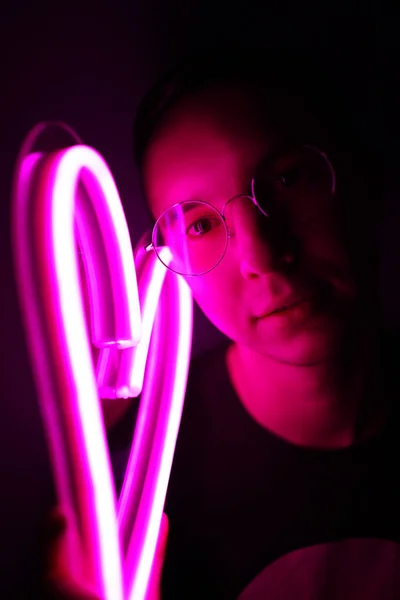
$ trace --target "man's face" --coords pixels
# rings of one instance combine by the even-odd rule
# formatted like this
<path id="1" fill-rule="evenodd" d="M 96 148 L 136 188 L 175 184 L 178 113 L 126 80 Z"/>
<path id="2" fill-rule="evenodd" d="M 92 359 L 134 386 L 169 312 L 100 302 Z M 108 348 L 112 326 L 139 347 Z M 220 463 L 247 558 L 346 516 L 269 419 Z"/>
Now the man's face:
<path id="1" fill-rule="evenodd" d="M 316 200 L 311 196 L 301 198 L 302 205 L 284 207 L 285 218 L 275 222 L 272 217 L 265 228 L 260 220 L 269 221 L 255 210 L 250 202 L 241 206 L 229 226 L 233 231 L 223 260 L 208 273 L 186 279 L 199 306 L 214 325 L 234 341 L 281 362 L 303 365 L 319 363 L 336 352 L 346 330 L 355 317 L 356 293 L 349 261 L 343 247 L 335 209 L 335 197 L 312 213 L 318 216 L 310 220 L 301 218 Z M 151 210 L 156 218 L 174 204 L 188 200 L 205 201 L 222 211 L 227 200 L 235 196 L 248 193 L 250 182 L 262 162 L 277 154 L 278 149 L 315 143 L 313 127 L 305 118 L 282 115 L 275 119 L 273 113 L 261 121 L 257 107 L 249 95 L 233 89 L 210 89 L 177 107 L 157 134 L 146 154 L 144 168 L 145 187 Z"/>

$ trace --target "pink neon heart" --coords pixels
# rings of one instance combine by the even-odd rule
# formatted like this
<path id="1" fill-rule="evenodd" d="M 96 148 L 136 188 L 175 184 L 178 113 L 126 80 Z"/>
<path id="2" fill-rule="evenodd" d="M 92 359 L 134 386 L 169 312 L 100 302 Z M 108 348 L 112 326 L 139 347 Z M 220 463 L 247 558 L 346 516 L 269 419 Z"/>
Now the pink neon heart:
<path id="1" fill-rule="evenodd" d="M 116 186 L 105 162 L 97 152 L 85 146 L 77 146 L 54 154 L 22 156 L 16 167 L 13 206 L 14 251 L 20 298 L 41 407 L 49 441 L 57 489 L 62 505 L 71 509 L 69 541 L 72 569 L 76 574 L 81 566 L 73 562 L 78 544 L 87 558 L 84 571 L 94 589 L 107 600 L 138 600 L 145 597 L 183 403 L 190 354 L 192 307 L 188 288 L 181 278 L 168 274 L 163 301 L 158 310 L 132 449 L 119 506 L 117 526 L 115 495 L 85 317 L 75 249 L 75 225 L 84 257 L 91 295 L 92 333 L 101 355 L 100 386 L 110 383 L 111 365 L 117 365 L 114 388 L 131 396 L 140 392 L 157 297 L 153 290 L 161 290 L 165 272 L 155 258 L 148 255 L 140 266 L 139 285 L 142 298 L 145 334 L 136 348 L 140 335 L 140 313 L 135 269 L 128 231 Z M 176 350 L 173 360 L 162 369 L 156 362 L 156 353 L 166 350 Z M 79 180 L 87 191 L 75 199 Z M 112 300 L 107 304 L 102 302 L 109 286 Z"/>

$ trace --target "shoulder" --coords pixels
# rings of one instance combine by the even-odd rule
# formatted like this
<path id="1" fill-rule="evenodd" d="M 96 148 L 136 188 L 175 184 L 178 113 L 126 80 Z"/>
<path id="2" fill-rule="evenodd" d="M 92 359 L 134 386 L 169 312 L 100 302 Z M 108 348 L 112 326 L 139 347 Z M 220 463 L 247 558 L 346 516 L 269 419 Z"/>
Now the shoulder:
<path id="1" fill-rule="evenodd" d="M 214 399 L 221 396 L 229 385 L 229 378 L 225 358 L 227 345 L 222 345 L 197 356 L 191 360 L 186 391 L 185 401 L 183 411 L 180 432 L 180 437 L 184 436 L 189 430 L 189 436 L 193 436 L 198 431 L 201 436 L 203 427 L 208 419 L 211 417 L 212 408 L 215 404 Z"/>
<path id="2" fill-rule="evenodd" d="M 389 418 L 385 429 L 391 431 L 396 431 L 396 438 L 398 437 L 398 433 L 400 426 L 400 380 L 399 376 L 400 362 L 400 333 L 395 330 L 385 330 L 382 334 L 380 339 L 379 356 L 380 379 L 381 385 L 379 397 L 379 401 L 387 406 L 389 413 Z"/>
<path id="3" fill-rule="evenodd" d="M 400 333 L 392 330 L 390 331 L 386 331 L 382 334 L 380 351 L 381 357 L 381 370 L 383 377 L 385 392 L 400 392 L 400 380 L 399 376 L 400 362 Z"/>
<path id="4" fill-rule="evenodd" d="M 219 344 L 219 345 L 212 349 L 202 353 L 194 357 L 191 361 L 190 370 L 190 374 L 194 374 L 204 372 L 204 370 L 208 370 L 215 371 L 215 369 L 225 363 L 226 352 L 229 346 L 228 343 Z"/>
<path id="5" fill-rule="evenodd" d="M 208 396 L 218 389 L 225 385 L 229 382 L 229 377 L 226 362 L 226 352 L 229 345 L 225 343 L 209 351 L 203 353 L 197 356 L 191 361 L 188 379 L 187 392 L 187 401 L 189 401 L 191 395 L 195 395 L 204 394 Z"/>
<path id="6" fill-rule="evenodd" d="M 208 454 L 211 432 L 214 428 L 214 421 L 219 418 L 220 412 L 217 408 L 220 404 L 219 400 L 229 385 L 229 380 L 225 363 L 226 346 L 220 346 L 215 349 L 202 354 L 194 358 L 191 362 L 185 400 L 174 457 L 169 488 L 169 503 L 171 507 L 171 499 L 185 495 L 196 496 L 202 483 L 200 474 L 204 469 L 205 458 Z"/>

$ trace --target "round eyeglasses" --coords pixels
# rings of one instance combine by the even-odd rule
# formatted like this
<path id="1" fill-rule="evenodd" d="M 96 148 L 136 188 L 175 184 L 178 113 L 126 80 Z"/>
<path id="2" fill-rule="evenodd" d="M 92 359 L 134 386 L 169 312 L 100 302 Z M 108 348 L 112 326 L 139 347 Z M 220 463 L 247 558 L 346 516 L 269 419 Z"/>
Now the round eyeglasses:
<path id="1" fill-rule="evenodd" d="M 295 216 L 295 219 L 305 222 L 316 217 L 326 203 L 334 195 L 336 183 L 333 166 L 324 152 L 311 146 L 302 146 L 273 157 L 268 157 L 260 163 L 251 182 L 251 195 L 242 194 L 232 197 L 226 201 L 221 211 L 207 202 L 194 200 L 178 202 L 162 213 L 155 223 L 152 233 L 152 241 L 145 250 L 154 249 L 160 261 L 168 268 L 176 273 L 187 276 L 198 276 L 208 273 L 220 263 L 226 252 L 229 240 L 239 223 L 244 223 L 251 207 L 255 208 L 257 213 L 273 221 L 274 215 L 283 210 Z M 162 249 L 167 246 L 171 254 L 168 264 L 164 263 Z"/>

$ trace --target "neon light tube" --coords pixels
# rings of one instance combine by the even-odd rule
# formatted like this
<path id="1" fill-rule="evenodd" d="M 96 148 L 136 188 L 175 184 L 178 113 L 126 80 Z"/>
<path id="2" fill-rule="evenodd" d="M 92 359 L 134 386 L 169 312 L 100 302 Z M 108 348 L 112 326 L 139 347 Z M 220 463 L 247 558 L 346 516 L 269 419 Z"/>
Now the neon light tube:
<path id="1" fill-rule="evenodd" d="M 183 279 L 165 270 L 153 253 L 144 254 L 138 264 L 138 284 L 127 225 L 116 187 L 106 162 L 92 149 L 81 145 L 48 155 L 32 154 L 21 158 L 16 167 L 13 204 L 13 224 L 15 264 L 21 304 L 40 403 L 49 443 L 59 501 L 69 517 L 68 541 L 72 574 L 85 576 L 96 593 L 108 600 L 141 600 L 146 595 L 184 398 L 190 353 L 192 322 L 192 303 L 189 290 Z M 117 515 L 115 494 L 99 397 L 110 391 L 117 397 L 138 395 L 143 388 L 129 463 Z M 89 293 L 90 328 L 86 323 L 76 250 L 77 243 L 81 251 Z M 90 340 L 101 350 L 96 370 L 91 354 Z M 83 566 L 73 558 L 82 554 L 88 559 Z M 169 355 L 170 359 L 158 361 L 157 357 Z M 142 308 L 143 326 L 139 305 L 139 297 Z"/>

